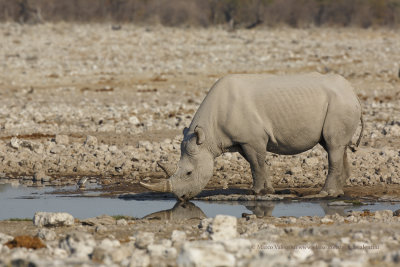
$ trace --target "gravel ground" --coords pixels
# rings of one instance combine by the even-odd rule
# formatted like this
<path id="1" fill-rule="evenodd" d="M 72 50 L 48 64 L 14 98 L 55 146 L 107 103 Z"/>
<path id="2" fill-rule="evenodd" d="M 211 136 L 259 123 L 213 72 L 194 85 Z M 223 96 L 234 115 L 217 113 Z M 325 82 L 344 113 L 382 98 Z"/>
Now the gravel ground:
<path id="1" fill-rule="evenodd" d="M 379 211 L 374 213 L 366 212 L 353 212 L 346 217 L 336 214 L 323 217 L 292 217 L 278 218 L 270 217 L 258 218 L 254 215 L 248 215 L 238 219 L 234 217 L 218 215 L 214 218 L 201 219 L 197 217 L 176 220 L 172 219 L 166 221 L 153 218 L 137 220 L 129 218 L 116 218 L 105 215 L 80 221 L 72 219 L 72 225 L 66 226 L 44 225 L 34 225 L 30 222 L 0 221 L 0 254 L 0 265 L 27 266 L 63 266 L 67 265 L 80 266 L 238 266 L 392 266 L 398 266 L 400 257 L 400 230 L 399 225 L 400 217 L 394 216 L 392 211 Z"/>
<path id="2" fill-rule="evenodd" d="M 356 153 L 348 153 L 353 170 L 351 178 L 347 182 L 347 190 L 364 186 L 389 189 L 400 184 L 399 167 L 400 123 L 399 34 L 398 30 L 380 29 L 325 28 L 293 29 L 286 28 L 227 31 L 222 28 L 204 29 L 125 26 L 116 31 L 106 24 L 59 24 L 29 25 L 0 24 L 0 177 L 14 179 L 26 185 L 52 184 L 59 185 L 75 183 L 82 177 L 93 177 L 102 184 L 135 185 L 140 179 L 150 180 L 164 176 L 155 161 L 161 160 L 173 165 L 178 161 L 182 129 L 189 124 L 193 115 L 212 84 L 220 77 L 229 73 L 295 73 L 316 71 L 341 74 L 353 84 L 361 102 L 366 126 L 360 148 Z M 306 224 L 292 223 L 290 218 L 240 219 L 238 225 L 240 237 L 249 240 L 233 253 L 224 242 L 209 241 L 233 265 L 258 265 L 259 261 L 282 258 L 287 265 L 297 262 L 313 263 L 317 266 L 336 265 L 372 264 L 376 261 L 394 262 L 399 259 L 396 229 L 397 217 L 391 217 L 386 221 L 369 216 L 359 217 L 362 222 L 333 218 L 333 224 L 321 223 L 321 218 L 305 218 Z M 269 168 L 275 186 L 285 188 L 311 188 L 315 190 L 323 184 L 327 171 L 326 153 L 318 146 L 308 152 L 293 156 L 268 155 Z M 178 255 L 202 253 L 210 243 L 187 243 L 184 247 L 165 244 L 158 237 L 158 229 L 175 226 L 167 222 L 133 220 L 125 227 L 131 237 L 137 231 L 156 232 L 156 244 L 163 244 L 173 252 L 153 252 L 148 247 L 136 249 L 134 238 L 115 246 L 145 259 L 157 253 L 168 258 L 159 262 L 184 265 L 185 259 L 176 261 Z M 208 188 L 251 188 L 251 176 L 248 163 L 239 155 L 227 153 L 217 159 L 213 176 Z M 305 251 L 253 249 L 259 237 L 272 243 L 281 240 L 285 244 L 322 243 L 329 239 L 330 244 L 380 244 L 379 253 L 371 253 L 367 250 L 326 250 L 317 248 Z M 52 258 L 60 258 L 60 264 L 95 264 L 85 258 L 98 259 L 88 252 L 82 263 L 65 247 L 46 244 L 49 248 L 27 253 L 44 264 Z M 3 245 L 1 252 L 8 261 L 27 254 L 24 249 L 7 250 Z M 127 255 L 120 262 L 103 255 L 99 261 L 109 264 L 115 261 L 127 266 L 132 262 Z M 190 236 L 190 231 L 198 231 L 199 220 L 181 223 L 188 226 L 186 235 Z M 22 224 L 33 231 L 27 222 L 1 222 L 0 232 L 7 232 L 7 224 L 15 225 Z M 93 226 L 74 226 L 80 231 L 92 231 Z M 240 229 L 254 226 L 254 237 Z M 96 234 L 91 246 L 100 246 Z M 107 242 L 120 238 L 114 232 Z M 168 241 L 172 233 L 161 231 Z M 193 240 L 208 238 L 200 233 Z M 190 252 L 191 245 L 198 246 L 196 252 Z"/>

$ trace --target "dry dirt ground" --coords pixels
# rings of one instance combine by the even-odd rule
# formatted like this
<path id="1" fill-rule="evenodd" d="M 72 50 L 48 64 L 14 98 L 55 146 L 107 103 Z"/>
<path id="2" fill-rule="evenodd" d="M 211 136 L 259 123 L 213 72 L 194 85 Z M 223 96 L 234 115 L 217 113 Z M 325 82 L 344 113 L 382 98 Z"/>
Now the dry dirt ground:
<path id="1" fill-rule="evenodd" d="M 161 160 L 173 165 L 178 161 L 182 129 L 189 124 L 199 105 L 211 86 L 219 77 L 231 73 L 260 73 L 279 74 L 313 72 L 341 74 L 352 83 L 361 101 L 366 126 L 359 150 L 348 155 L 353 169 L 351 178 L 347 181 L 346 192 L 351 196 L 400 196 L 400 158 L 399 154 L 400 136 L 400 54 L 398 48 L 400 37 L 398 30 L 384 29 L 322 28 L 292 29 L 286 28 L 227 31 L 223 28 L 206 29 L 123 26 L 120 30 L 113 30 L 109 24 L 47 24 L 32 26 L 5 23 L 0 25 L 0 177 L 15 180 L 27 185 L 58 185 L 76 183 L 83 175 L 95 178 L 102 184 L 121 193 L 132 191 L 140 180 L 151 180 L 164 177 L 155 161 Z M 323 184 L 327 171 L 326 153 L 319 146 L 307 152 L 294 156 L 268 155 L 267 159 L 274 185 L 278 188 L 289 188 L 302 195 L 317 191 Z M 208 186 L 213 189 L 236 188 L 251 188 L 251 176 L 248 164 L 240 155 L 227 153 L 216 160 L 214 175 Z M 335 266 L 339 263 L 330 257 L 321 260 Z M 8 222 L 1 222 L 0 233 Z"/>

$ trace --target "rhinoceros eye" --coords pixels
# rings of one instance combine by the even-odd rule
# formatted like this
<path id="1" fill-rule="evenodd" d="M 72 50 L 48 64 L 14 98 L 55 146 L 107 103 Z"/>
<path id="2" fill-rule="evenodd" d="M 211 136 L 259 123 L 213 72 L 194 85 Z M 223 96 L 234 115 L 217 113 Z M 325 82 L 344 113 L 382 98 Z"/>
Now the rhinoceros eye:
<path id="1" fill-rule="evenodd" d="M 192 173 L 192 171 L 190 171 L 185 174 L 188 176 L 190 176 Z"/>

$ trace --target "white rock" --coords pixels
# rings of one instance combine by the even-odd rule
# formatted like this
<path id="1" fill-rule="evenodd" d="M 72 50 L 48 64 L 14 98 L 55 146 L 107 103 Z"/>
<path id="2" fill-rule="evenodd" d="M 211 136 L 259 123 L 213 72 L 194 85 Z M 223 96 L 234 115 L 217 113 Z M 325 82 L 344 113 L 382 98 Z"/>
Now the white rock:
<path id="1" fill-rule="evenodd" d="M 173 230 L 172 234 L 171 235 L 171 240 L 174 245 L 177 244 L 179 245 L 180 244 L 186 241 L 186 233 L 182 231 L 177 230 Z"/>
<path id="2" fill-rule="evenodd" d="M 147 248 L 147 246 L 154 243 L 154 233 L 148 232 L 142 232 L 138 233 L 134 236 L 135 240 L 135 246 L 138 248 L 143 249 Z"/>
<path id="3" fill-rule="evenodd" d="M 324 217 L 321 219 L 321 223 L 325 223 L 326 224 L 335 222 L 331 219 L 326 217 Z"/>
<path id="4" fill-rule="evenodd" d="M 12 148 L 18 149 L 20 146 L 20 140 L 16 137 L 12 137 L 12 138 L 10 142 L 11 147 L 14 147 Z"/>
<path id="5" fill-rule="evenodd" d="M 34 216 L 33 221 L 34 225 L 39 227 L 46 226 L 70 226 L 74 225 L 74 218 L 71 214 L 65 213 L 40 212 L 36 212 Z"/>
<path id="6" fill-rule="evenodd" d="M 210 225 L 213 220 L 213 218 L 205 218 L 201 220 L 199 226 L 200 229 L 207 230 L 208 226 Z"/>
<path id="7" fill-rule="evenodd" d="M 129 267 L 145 267 L 150 266 L 150 258 L 146 251 L 142 250 L 135 249 L 132 254 L 130 264 L 129 262 Z"/>
<path id="8" fill-rule="evenodd" d="M 96 243 L 92 235 L 82 232 L 74 232 L 69 234 L 68 233 L 66 237 L 60 241 L 59 246 L 60 248 L 65 250 L 71 255 L 78 258 L 88 258 L 89 255 L 93 252 L 94 248 L 96 245 Z"/>
<path id="9" fill-rule="evenodd" d="M 177 266 L 188 267 L 194 266 L 198 267 L 229 266 L 235 266 L 235 257 L 231 254 L 226 252 L 221 244 L 209 241 L 196 241 L 194 242 L 186 242 L 183 247 L 181 252 L 178 257 L 177 262 Z"/>
<path id="10" fill-rule="evenodd" d="M 127 221 L 124 219 L 120 219 L 116 221 L 116 224 L 120 226 L 124 226 L 128 225 Z"/>
<path id="11" fill-rule="evenodd" d="M 172 245 L 172 241 L 168 239 L 162 239 L 160 242 L 160 244 L 167 247 L 171 247 Z"/>
<path id="12" fill-rule="evenodd" d="M 57 248 L 50 247 L 48 248 L 51 254 L 52 255 L 57 258 L 60 259 L 68 257 L 68 254 L 66 250 L 56 247 Z"/>
<path id="13" fill-rule="evenodd" d="M 96 232 L 101 234 L 102 233 L 103 233 L 107 231 L 107 227 L 103 225 L 100 225 L 96 226 L 95 230 Z"/>
<path id="14" fill-rule="evenodd" d="M 37 236 L 43 240 L 50 241 L 55 240 L 57 236 L 55 232 L 56 231 L 54 231 L 50 229 L 42 228 L 38 230 Z"/>
<path id="15" fill-rule="evenodd" d="M 225 215 L 217 215 L 208 226 L 207 229 L 210 235 L 213 240 L 222 240 L 234 238 L 237 236 L 237 221 L 236 217 Z"/>
<path id="16" fill-rule="evenodd" d="M 318 158 L 314 157 L 310 157 L 312 158 L 306 158 L 304 161 L 304 163 L 311 167 L 312 167 L 318 164 L 319 162 Z"/>
<path id="17" fill-rule="evenodd" d="M 303 261 L 312 256 L 314 253 L 312 249 L 308 248 L 304 247 L 306 248 L 296 249 L 293 253 L 293 257 L 300 261 Z"/>
<path id="18" fill-rule="evenodd" d="M 151 258 L 156 257 L 160 257 L 169 259 L 174 258 L 176 258 L 177 254 L 177 253 L 176 249 L 172 247 L 168 247 L 158 244 L 152 244 L 147 247 L 147 251 L 148 251 Z"/>
<path id="19" fill-rule="evenodd" d="M 92 147 L 97 146 L 98 142 L 97 138 L 93 136 L 89 135 L 88 136 L 87 134 L 86 139 L 84 143 L 86 146 Z"/>
<path id="20" fill-rule="evenodd" d="M 298 264 L 290 259 L 287 251 L 281 251 L 281 253 L 269 254 L 267 254 L 262 257 L 258 257 L 254 259 L 251 260 L 246 266 L 250 267 L 269 266 L 298 266 Z M 285 252 L 287 253 L 282 253 Z"/>
<path id="21" fill-rule="evenodd" d="M 375 212 L 374 217 L 377 219 L 385 219 L 392 218 L 393 216 L 393 211 L 389 210 L 380 210 Z"/>
<path id="22" fill-rule="evenodd" d="M 131 116 L 129 119 L 129 122 L 134 125 L 140 124 L 140 123 L 139 119 L 135 116 Z"/>
<path id="23" fill-rule="evenodd" d="M 154 148 L 154 146 L 148 141 L 142 141 L 142 140 L 138 142 L 138 147 L 141 148 L 145 148 L 147 152 L 148 151 L 152 151 Z"/>
<path id="24" fill-rule="evenodd" d="M 116 248 L 121 246 L 120 242 L 117 240 L 112 240 L 108 238 L 103 239 L 100 243 L 99 246 L 105 249 L 109 249 Z"/>
<path id="25" fill-rule="evenodd" d="M 131 255 L 133 248 L 129 247 L 119 247 L 121 248 L 117 248 L 111 251 L 110 255 L 113 262 L 118 262 L 118 263 L 126 259 Z"/>
<path id="26" fill-rule="evenodd" d="M 3 244 L 11 240 L 13 240 L 13 237 L 9 235 L 7 235 L 3 233 L 0 232 L 0 244 Z"/>
<path id="27" fill-rule="evenodd" d="M 348 237 L 343 237 L 339 240 L 341 240 L 341 243 L 346 245 L 350 244 L 350 238 Z"/>

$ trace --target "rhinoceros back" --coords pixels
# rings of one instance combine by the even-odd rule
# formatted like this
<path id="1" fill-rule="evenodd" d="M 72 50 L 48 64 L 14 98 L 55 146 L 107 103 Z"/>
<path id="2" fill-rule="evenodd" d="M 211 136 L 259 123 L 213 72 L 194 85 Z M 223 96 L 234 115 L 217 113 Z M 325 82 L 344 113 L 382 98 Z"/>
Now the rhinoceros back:
<path id="1" fill-rule="evenodd" d="M 323 75 L 317 73 L 281 76 L 277 75 L 239 74 L 226 76 L 216 83 L 208 94 L 197 112 L 193 121 L 197 123 L 208 124 L 212 128 L 216 128 L 213 135 L 227 135 L 232 143 L 250 143 L 262 139 L 267 145 L 267 150 L 280 154 L 295 154 L 308 150 L 320 141 L 323 127 L 328 108 L 342 108 L 357 105 L 358 101 L 350 84 L 339 75 Z"/>

